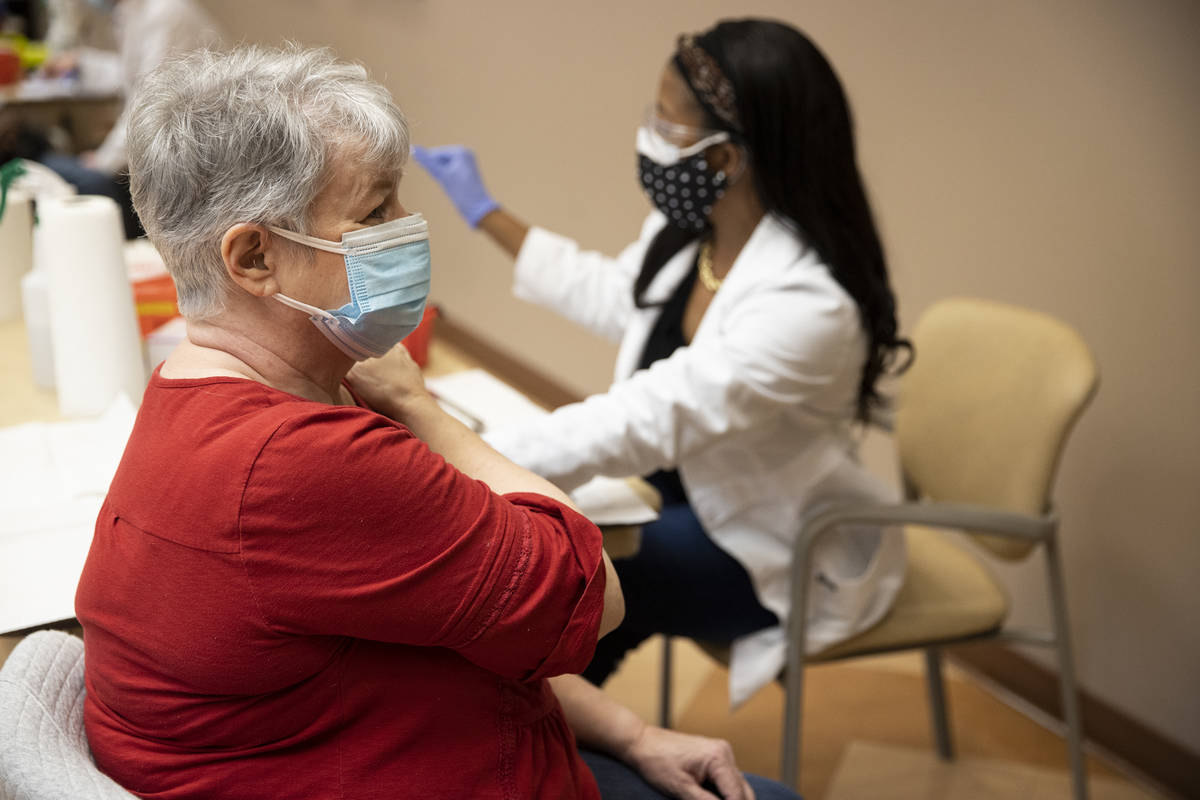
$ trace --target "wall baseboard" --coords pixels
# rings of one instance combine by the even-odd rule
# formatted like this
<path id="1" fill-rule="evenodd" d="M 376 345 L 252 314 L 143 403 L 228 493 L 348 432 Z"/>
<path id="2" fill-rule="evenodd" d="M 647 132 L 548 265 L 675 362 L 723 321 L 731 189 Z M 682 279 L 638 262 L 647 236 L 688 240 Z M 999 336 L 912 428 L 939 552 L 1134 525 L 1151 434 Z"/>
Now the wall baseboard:
<path id="1" fill-rule="evenodd" d="M 1086 691 L 1080 691 L 1080 703 L 1086 738 L 1163 787 L 1185 798 L 1200 798 L 1200 755 L 1163 736 L 1102 699 Z M 997 642 L 982 642 L 953 648 L 947 653 L 951 658 L 1058 720 L 1062 719 L 1057 673 Z M 465 327 L 443 314 L 438 320 L 437 335 L 464 353 L 486 365 L 500 377 L 538 403 L 551 408 L 582 400 L 580 396 L 528 364 L 496 348 Z M 1183 702 L 1195 702 L 1195 697 L 1187 697 Z"/>
<path id="2" fill-rule="evenodd" d="M 1113 755 L 1152 781 L 1184 798 L 1200 798 L 1200 756 L 1153 730 L 1089 691 L 1079 690 L 1079 704 L 1086 740 Z M 957 646 L 946 650 L 949 658 L 1010 692 L 1056 720 L 1063 721 L 1060 692 L 1057 672 L 1001 643 L 985 641 Z M 1195 702 L 1193 696 L 1185 702 Z"/>
<path id="3" fill-rule="evenodd" d="M 489 370 L 534 401 L 548 408 L 555 408 L 583 399 L 579 394 L 568 389 L 528 364 L 498 349 L 467 328 L 457 322 L 441 309 L 436 322 L 435 335 L 470 357 L 488 366 Z"/>

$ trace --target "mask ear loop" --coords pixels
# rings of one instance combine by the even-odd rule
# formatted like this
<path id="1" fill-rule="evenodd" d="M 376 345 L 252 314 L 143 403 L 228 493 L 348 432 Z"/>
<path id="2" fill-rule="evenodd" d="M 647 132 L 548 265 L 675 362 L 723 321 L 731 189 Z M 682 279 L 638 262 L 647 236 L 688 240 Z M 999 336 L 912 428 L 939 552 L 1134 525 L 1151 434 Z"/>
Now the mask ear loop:
<path id="1" fill-rule="evenodd" d="M 704 138 L 684 148 L 679 148 L 678 155 L 680 159 L 689 157 L 698 153 L 704 152 L 707 148 L 727 141 L 731 141 L 729 133 L 724 131 L 719 131 Z"/>
<path id="2" fill-rule="evenodd" d="M 304 245 L 325 251 L 344 255 L 344 251 L 341 246 L 329 241 L 293 232 L 273 226 L 267 225 L 269 230 L 285 239 Z M 326 310 L 307 304 L 283 294 L 277 291 L 272 297 L 283 304 L 299 311 L 307 313 L 315 320 L 322 319 L 336 321 L 336 317 Z"/>
<path id="3" fill-rule="evenodd" d="M 335 254 L 346 255 L 347 251 L 343 244 L 298 233 L 274 226 L 268 225 L 267 228 L 273 233 L 293 242 Z"/>
<path id="4" fill-rule="evenodd" d="M 270 295 L 279 302 L 294 309 L 307 313 L 315 319 L 324 319 L 336 321 L 336 316 L 327 311 L 294 299 L 280 292 Z"/>

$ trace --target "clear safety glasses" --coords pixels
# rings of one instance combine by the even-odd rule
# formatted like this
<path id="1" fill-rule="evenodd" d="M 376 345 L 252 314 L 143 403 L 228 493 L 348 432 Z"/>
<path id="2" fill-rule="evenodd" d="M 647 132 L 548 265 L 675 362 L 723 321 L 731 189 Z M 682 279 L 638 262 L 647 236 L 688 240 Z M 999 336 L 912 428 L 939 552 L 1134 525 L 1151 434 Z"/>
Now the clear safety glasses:
<path id="1" fill-rule="evenodd" d="M 687 147 L 705 138 L 721 132 L 714 129 L 695 127 L 673 123 L 663 119 L 657 115 L 654 105 L 647 105 L 643 113 L 643 125 L 650 130 L 658 134 L 662 139 L 671 144 L 680 147 Z"/>

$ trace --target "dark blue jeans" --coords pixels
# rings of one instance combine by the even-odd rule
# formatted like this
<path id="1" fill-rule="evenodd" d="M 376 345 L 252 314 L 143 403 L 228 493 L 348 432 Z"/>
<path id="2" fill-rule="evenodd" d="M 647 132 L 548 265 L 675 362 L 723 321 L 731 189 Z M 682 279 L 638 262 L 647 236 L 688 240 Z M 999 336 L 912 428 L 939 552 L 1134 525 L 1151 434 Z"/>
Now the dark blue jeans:
<path id="1" fill-rule="evenodd" d="M 580 754 L 596 778 L 602 798 L 616 800 L 670 800 L 670 796 L 663 794 L 645 782 L 637 772 L 623 763 L 605 755 L 581 749 Z M 746 779 L 753 789 L 757 800 L 801 800 L 798 795 L 781 784 L 756 775 L 746 774 Z M 715 786 L 705 785 L 705 789 L 719 797 Z"/>
<path id="2" fill-rule="evenodd" d="M 112 176 L 85 166 L 75 157 L 51 152 L 41 155 L 40 161 L 74 186 L 79 194 L 108 196 L 116 202 L 121 212 L 126 239 L 132 239 L 142 235 L 143 231 L 132 205 L 127 175 Z"/>
<path id="3" fill-rule="evenodd" d="M 661 633 L 725 644 L 741 636 L 779 623 L 775 614 L 760 605 L 746 570 L 708 537 L 687 502 L 665 504 L 659 519 L 643 528 L 640 550 L 633 558 L 613 560 L 624 593 L 626 613 L 622 625 L 599 641 L 594 657 L 583 676 L 596 685 L 602 684 L 617 667 L 625 654 L 653 635 Z"/>

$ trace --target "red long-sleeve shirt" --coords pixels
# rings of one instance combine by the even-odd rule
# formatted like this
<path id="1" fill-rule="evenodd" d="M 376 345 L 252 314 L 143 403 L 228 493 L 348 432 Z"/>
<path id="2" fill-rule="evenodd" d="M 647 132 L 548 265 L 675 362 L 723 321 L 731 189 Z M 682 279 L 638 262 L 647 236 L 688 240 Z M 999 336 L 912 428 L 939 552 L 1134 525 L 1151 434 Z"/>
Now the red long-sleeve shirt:
<path id="1" fill-rule="evenodd" d="M 75 601 L 85 640 L 87 736 L 99 767 L 134 793 L 146 798 L 306 798 L 598 798 L 598 791 L 544 677 L 583 670 L 593 652 L 603 605 L 604 581 L 600 533 L 589 521 L 555 501 L 536 494 L 497 495 L 447 464 L 403 427 L 365 408 L 327 406 L 241 379 L 167 380 L 155 373 L 102 511 Z"/>

